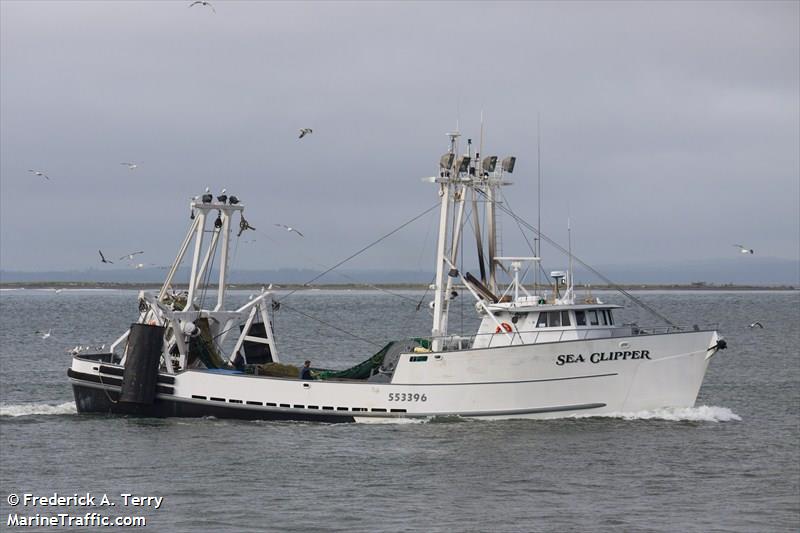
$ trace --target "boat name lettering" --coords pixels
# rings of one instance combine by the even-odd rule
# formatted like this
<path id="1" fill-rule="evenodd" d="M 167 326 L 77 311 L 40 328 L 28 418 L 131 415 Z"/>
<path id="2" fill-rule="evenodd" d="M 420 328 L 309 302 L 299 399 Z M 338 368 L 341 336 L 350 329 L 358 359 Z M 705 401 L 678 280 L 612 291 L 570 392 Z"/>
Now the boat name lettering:
<path id="1" fill-rule="evenodd" d="M 635 350 L 631 351 L 599 352 L 592 353 L 587 359 L 592 363 L 598 363 L 608 361 L 646 359 L 651 359 L 649 350 Z M 579 363 L 586 362 L 587 358 L 581 354 L 559 354 L 556 359 L 556 365 L 561 366 L 568 363 Z"/>
<path id="2" fill-rule="evenodd" d="M 426 394 L 414 393 L 389 393 L 388 401 L 419 401 L 424 402 L 428 400 Z"/>

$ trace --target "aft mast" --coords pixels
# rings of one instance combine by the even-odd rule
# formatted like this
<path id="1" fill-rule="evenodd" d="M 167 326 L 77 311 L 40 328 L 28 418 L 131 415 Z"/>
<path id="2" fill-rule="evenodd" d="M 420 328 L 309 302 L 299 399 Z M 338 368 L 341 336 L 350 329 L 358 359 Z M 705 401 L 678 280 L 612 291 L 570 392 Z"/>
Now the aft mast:
<path id="1" fill-rule="evenodd" d="M 192 222 L 175 260 L 160 291 L 156 294 L 140 291 L 140 308 L 139 323 L 166 327 L 165 350 L 162 356 L 165 369 L 169 373 L 188 368 L 192 345 L 203 344 L 203 349 L 195 348 L 195 354 L 202 352 L 208 357 L 202 362 L 209 368 L 235 367 L 247 363 L 248 359 L 264 359 L 271 363 L 279 361 L 271 327 L 270 312 L 272 293 L 263 289 L 259 295 L 237 309 L 227 309 L 226 304 L 226 291 L 228 280 L 232 217 L 238 212 L 240 233 L 249 227 L 242 214 L 244 207 L 236 196 L 226 194 L 224 189 L 216 198 L 207 188 L 205 193 L 193 198 L 190 204 Z M 191 252 L 191 269 L 186 293 L 172 291 L 172 285 L 180 265 Z M 231 351 L 226 350 L 225 339 L 231 333 L 238 336 Z M 111 344 L 112 354 L 128 336 L 128 331 Z M 210 281 L 215 267 L 219 272 L 216 288 Z M 212 286 L 216 293 L 215 300 L 205 307 L 206 296 L 211 299 Z M 120 361 L 124 362 L 127 355 L 123 354 Z"/>

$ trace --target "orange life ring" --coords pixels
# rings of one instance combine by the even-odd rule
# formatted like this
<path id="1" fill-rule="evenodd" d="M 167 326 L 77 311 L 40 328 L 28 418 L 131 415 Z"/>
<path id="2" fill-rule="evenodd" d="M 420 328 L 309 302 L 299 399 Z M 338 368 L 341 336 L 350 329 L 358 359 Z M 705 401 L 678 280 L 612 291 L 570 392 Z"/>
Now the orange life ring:
<path id="1" fill-rule="evenodd" d="M 496 327 L 495 333 L 497 334 L 501 332 L 501 327 L 502 325 L 502 330 L 505 330 L 505 332 L 510 333 L 514 330 L 513 329 L 511 325 L 506 322 L 502 322 L 501 325 Z"/>

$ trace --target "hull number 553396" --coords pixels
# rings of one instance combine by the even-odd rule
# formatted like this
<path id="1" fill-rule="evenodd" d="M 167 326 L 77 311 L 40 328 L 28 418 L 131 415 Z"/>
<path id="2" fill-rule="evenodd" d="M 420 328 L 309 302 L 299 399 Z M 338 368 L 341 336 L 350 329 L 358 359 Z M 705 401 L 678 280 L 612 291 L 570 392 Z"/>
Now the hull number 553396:
<path id="1" fill-rule="evenodd" d="M 428 400 L 426 394 L 413 393 L 389 393 L 388 401 L 398 401 L 402 402 L 405 401 L 424 402 Z"/>

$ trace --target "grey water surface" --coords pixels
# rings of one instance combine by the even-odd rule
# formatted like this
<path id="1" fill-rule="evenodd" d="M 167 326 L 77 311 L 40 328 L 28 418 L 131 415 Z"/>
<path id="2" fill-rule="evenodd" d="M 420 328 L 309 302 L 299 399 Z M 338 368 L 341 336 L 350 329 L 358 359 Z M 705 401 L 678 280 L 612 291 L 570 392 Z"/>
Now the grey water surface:
<path id="1" fill-rule="evenodd" d="M 717 323 L 730 346 L 713 359 L 695 408 L 623 414 L 615 417 L 500 421 L 434 420 L 423 423 L 363 425 L 233 421 L 213 419 L 148 419 L 76 414 L 66 373 L 70 358 L 65 351 L 74 346 L 108 344 L 123 332 L 137 313 L 135 291 L 77 290 L 2 290 L 0 294 L 0 520 L 4 529 L 10 513 L 48 515 L 94 511 L 113 516 L 146 516 L 149 531 L 795 531 L 800 530 L 800 292 L 639 292 L 637 297 L 682 325 Z M 274 320 L 282 360 L 294 363 L 310 358 L 316 366 L 343 368 L 365 359 L 388 340 L 426 334 L 430 326 L 425 305 L 415 310 L 422 292 L 400 291 L 399 296 L 363 291 L 304 291 L 287 298 Z M 69 495 L 89 492 L 119 502 L 115 507 L 34 507 L 8 504 L 8 494 Z M 456 301 L 451 326 L 469 331 L 477 324 L 472 303 Z M 164 497 L 160 508 L 122 506 L 122 494 Z M 653 317 L 627 302 L 616 321 L 655 324 Z M 311 315 L 360 337 L 356 338 L 305 316 Z M 621 295 L 602 293 L 600 298 L 624 305 Z M 231 298 L 244 303 L 249 293 L 236 291 Z M 765 329 L 746 327 L 758 319 Z M 34 333 L 53 329 L 49 339 Z"/>

